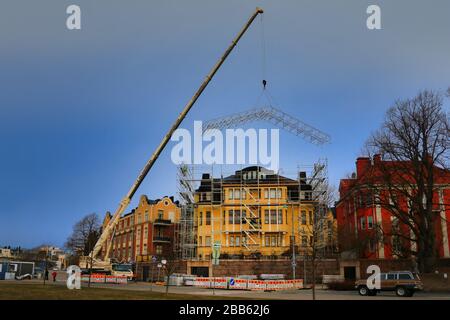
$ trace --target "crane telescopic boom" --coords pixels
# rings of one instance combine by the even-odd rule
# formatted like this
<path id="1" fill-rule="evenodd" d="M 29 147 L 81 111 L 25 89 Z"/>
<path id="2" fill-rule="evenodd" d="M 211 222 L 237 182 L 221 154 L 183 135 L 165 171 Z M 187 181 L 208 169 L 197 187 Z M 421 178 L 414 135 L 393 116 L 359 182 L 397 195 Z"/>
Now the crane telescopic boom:
<path id="1" fill-rule="evenodd" d="M 179 126 L 189 111 L 205 89 L 218 70 L 221 66 L 258 15 L 263 13 L 262 8 L 256 8 L 255 11 L 224 53 L 214 66 L 198 89 L 179 115 L 176 120 L 150 158 L 144 167 L 126 195 L 121 201 L 119 206 L 109 222 L 102 232 L 90 255 L 92 258 L 96 258 L 115 227 L 122 214 L 125 210 L 139 187 L 169 141 L 173 133 Z M 107 251 L 103 260 L 108 260 L 110 248 L 108 245 Z"/>

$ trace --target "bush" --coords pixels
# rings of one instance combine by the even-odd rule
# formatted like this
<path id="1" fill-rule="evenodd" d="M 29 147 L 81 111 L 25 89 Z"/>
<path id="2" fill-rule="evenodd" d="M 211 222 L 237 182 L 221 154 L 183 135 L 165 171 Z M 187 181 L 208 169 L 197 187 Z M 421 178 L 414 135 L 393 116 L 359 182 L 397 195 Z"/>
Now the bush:
<path id="1" fill-rule="evenodd" d="M 355 282 L 351 280 L 346 280 L 344 281 L 337 281 L 331 282 L 327 284 L 328 289 L 333 290 L 342 291 L 346 291 L 355 290 Z"/>

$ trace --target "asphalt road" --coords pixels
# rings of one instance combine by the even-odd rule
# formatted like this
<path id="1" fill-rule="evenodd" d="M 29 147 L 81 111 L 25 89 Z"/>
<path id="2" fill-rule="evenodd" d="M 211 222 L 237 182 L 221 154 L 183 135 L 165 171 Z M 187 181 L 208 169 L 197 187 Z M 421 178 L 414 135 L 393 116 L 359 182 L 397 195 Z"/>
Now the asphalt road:
<path id="1" fill-rule="evenodd" d="M 176 287 L 172 286 L 168 288 L 170 293 L 201 295 L 214 295 L 224 297 L 225 300 L 228 297 L 237 297 L 253 299 L 271 299 L 294 300 L 312 300 L 312 289 L 292 290 L 267 292 L 249 291 L 237 290 L 207 289 L 191 287 Z M 412 297 L 401 298 L 396 296 L 394 292 L 383 292 L 374 297 L 361 296 L 355 291 L 336 291 L 332 290 L 316 289 L 316 299 L 319 300 L 407 300 L 450 300 L 450 293 L 418 292 Z M 164 286 L 141 282 L 131 282 L 126 285 L 108 284 L 92 284 L 90 286 L 102 288 L 110 288 L 118 290 L 125 290 L 148 291 L 165 292 L 166 287 Z M 42 283 L 42 280 L 25 280 L 21 281 L 13 281 L 18 284 L 23 283 L 23 284 L 33 282 Z M 65 285 L 65 280 L 59 280 L 55 283 L 48 281 L 47 283 L 53 285 Z"/>

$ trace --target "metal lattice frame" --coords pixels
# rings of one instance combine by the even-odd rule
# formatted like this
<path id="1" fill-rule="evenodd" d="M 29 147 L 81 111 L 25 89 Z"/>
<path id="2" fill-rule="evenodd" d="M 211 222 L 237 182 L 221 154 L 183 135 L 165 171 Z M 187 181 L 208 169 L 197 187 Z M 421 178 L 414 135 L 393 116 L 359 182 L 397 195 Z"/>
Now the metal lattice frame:
<path id="1" fill-rule="evenodd" d="M 194 226 L 194 199 L 195 189 L 193 173 L 190 167 L 186 165 L 180 165 L 177 169 L 178 192 L 181 206 L 181 217 L 178 226 L 177 239 L 176 243 L 179 258 L 184 259 L 193 259 L 196 255 L 196 234 Z"/>
<path id="2" fill-rule="evenodd" d="M 203 131 L 205 132 L 212 129 L 216 129 L 220 130 L 230 128 L 234 128 L 241 124 L 242 124 L 254 121 L 267 121 L 312 143 L 318 145 L 322 145 L 330 142 L 331 139 L 329 135 L 278 109 L 271 106 L 266 106 L 268 107 L 256 108 L 243 112 L 220 118 L 214 119 L 203 124 Z"/>

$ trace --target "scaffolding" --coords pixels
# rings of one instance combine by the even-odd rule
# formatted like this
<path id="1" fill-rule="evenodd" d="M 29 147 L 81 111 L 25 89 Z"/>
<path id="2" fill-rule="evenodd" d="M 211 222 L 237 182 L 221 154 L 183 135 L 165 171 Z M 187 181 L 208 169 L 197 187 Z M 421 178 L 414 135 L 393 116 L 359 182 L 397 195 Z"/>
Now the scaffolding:
<path id="1" fill-rule="evenodd" d="M 181 218 L 178 228 L 178 242 L 177 246 L 180 259 L 207 259 L 207 257 L 199 257 L 198 233 L 199 219 L 210 225 L 210 243 L 206 244 L 212 246 L 215 239 L 221 239 L 225 233 L 227 241 L 221 245 L 226 246 L 240 247 L 246 256 L 257 257 L 269 240 L 270 244 L 288 250 L 295 260 L 295 251 L 306 250 L 302 237 L 312 232 L 304 228 L 301 215 L 303 205 L 310 205 L 314 211 L 314 220 L 325 217 L 329 209 L 327 159 L 321 159 L 317 163 L 307 166 L 300 166 L 293 172 L 287 172 L 280 170 L 276 172 L 257 166 L 235 168 L 230 172 L 230 166 L 225 166 L 229 172 L 224 172 L 224 165 L 179 165 L 177 177 L 178 190 L 181 206 Z M 292 225 L 290 241 L 286 241 L 282 235 L 286 233 L 286 225 Z M 281 223 L 287 216 L 287 208 L 291 209 L 292 221 Z M 196 209 L 200 206 L 203 208 L 205 216 L 200 216 Z M 228 234 L 240 236 L 233 238 L 233 243 L 228 243 Z M 281 187 L 287 187 L 287 195 L 281 195 Z M 277 235 L 276 238 L 267 238 L 268 233 Z M 266 226 L 266 235 L 263 234 L 263 219 Z M 226 194 L 225 188 L 233 191 Z"/>
<path id="2" fill-rule="evenodd" d="M 196 255 L 196 235 L 194 221 L 194 215 L 195 189 L 193 175 L 190 167 L 185 165 L 180 165 L 177 169 L 178 193 L 181 209 L 180 223 L 176 225 L 178 229 L 176 233 L 177 237 L 175 247 L 178 257 L 184 259 L 194 259 Z"/>

